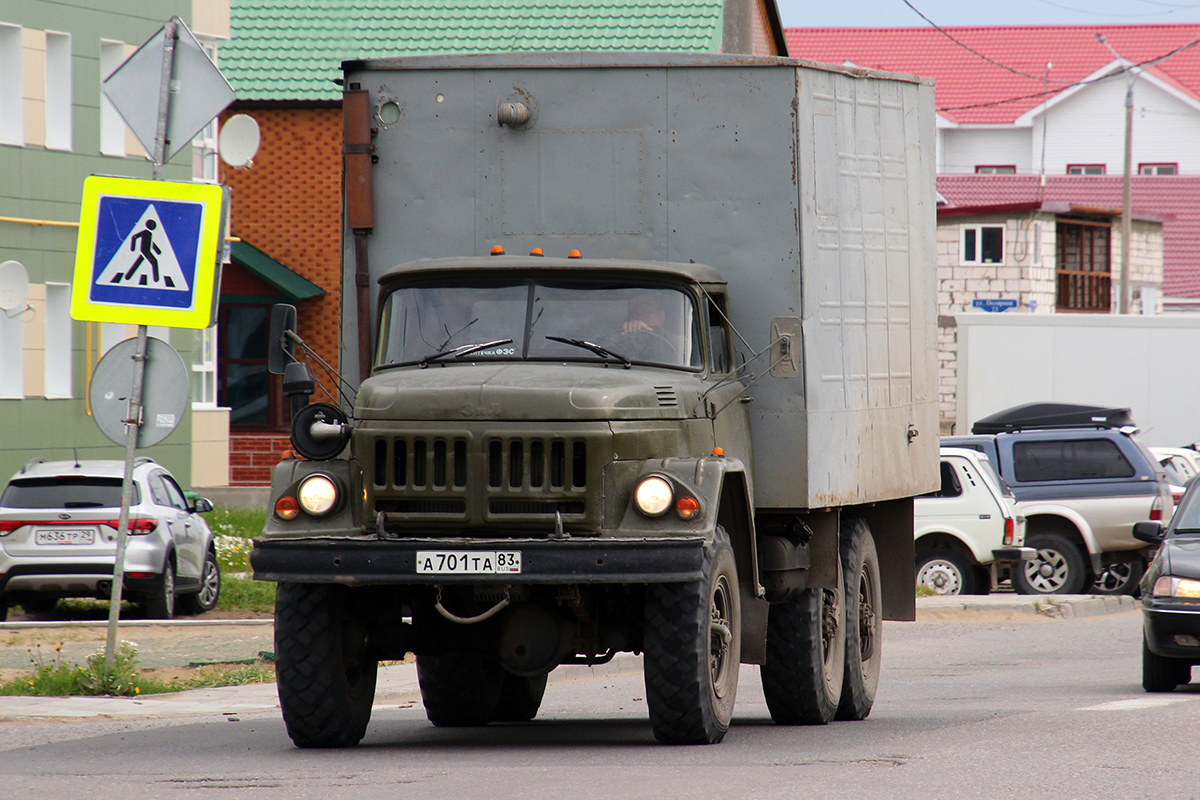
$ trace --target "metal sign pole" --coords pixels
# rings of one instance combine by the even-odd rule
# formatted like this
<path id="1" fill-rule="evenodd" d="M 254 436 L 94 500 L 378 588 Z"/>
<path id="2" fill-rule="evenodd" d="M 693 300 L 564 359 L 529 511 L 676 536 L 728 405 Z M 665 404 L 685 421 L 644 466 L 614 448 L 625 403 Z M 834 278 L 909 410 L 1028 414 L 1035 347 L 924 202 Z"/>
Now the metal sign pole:
<path id="1" fill-rule="evenodd" d="M 127 434 L 121 506 L 118 524 L 118 536 L 114 564 L 105 654 L 105 669 L 110 672 L 114 665 L 117 646 L 118 626 L 123 587 L 124 561 L 129 535 L 129 514 L 132 503 L 134 463 L 143 414 L 142 404 L 144 371 L 147 348 L 148 326 L 138 325 L 137 345 L 134 357 L 133 381 L 129 401 L 129 414 L 126 420 Z M 173 75 L 175 45 L 178 35 L 178 18 L 174 17 L 166 24 L 165 29 L 154 157 L 152 168 L 152 179 L 159 180 L 165 162 L 168 143 L 166 137 L 170 112 L 170 92 Z"/>

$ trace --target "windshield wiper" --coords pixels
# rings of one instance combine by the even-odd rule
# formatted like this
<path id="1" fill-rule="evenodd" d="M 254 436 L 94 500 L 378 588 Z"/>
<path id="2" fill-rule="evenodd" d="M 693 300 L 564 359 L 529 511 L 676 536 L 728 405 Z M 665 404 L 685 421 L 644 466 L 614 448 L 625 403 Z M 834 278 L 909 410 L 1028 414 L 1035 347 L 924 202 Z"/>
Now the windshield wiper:
<path id="1" fill-rule="evenodd" d="M 609 357 L 619 360 L 627 370 L 632 367 L 632 363 L 626 356 L 610 350 L 600 345 L 583 340 L 556 336 L 545 336 L 546 339 L 567 344 L 581 348 L 586 349 L 603 357 Z"/>
<path id="2" fill-rule="evenodd" d="M 424 357 L 418 363 L 420 367 L 424 368 L 430 363 L 449 357 L 459 358 L 486 349 L 513 342 L 513 338 L 506 338 L 487 342 L 463 345 L 452 349 L 437 352 Z"/>

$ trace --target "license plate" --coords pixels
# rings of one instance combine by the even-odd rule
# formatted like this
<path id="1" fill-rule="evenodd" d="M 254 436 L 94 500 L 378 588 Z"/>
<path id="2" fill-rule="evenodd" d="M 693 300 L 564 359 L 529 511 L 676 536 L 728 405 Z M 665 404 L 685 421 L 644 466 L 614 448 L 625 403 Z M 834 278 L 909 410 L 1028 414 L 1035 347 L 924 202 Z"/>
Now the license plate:
<path id="1" fill-rule="evenodd" d="M 416 572 L 426 574 L 510 574 L 521 573 L 522 569 L 521 551 L 417 551 Z"/>
<path id="2" fill-rule="evenodd" d="M 43 529 L 36 532 L 35 541 L 37 545 L 90 545 L 94 543 L 96 531 L 90 528 L 69 528 L 67 529 Z"/>

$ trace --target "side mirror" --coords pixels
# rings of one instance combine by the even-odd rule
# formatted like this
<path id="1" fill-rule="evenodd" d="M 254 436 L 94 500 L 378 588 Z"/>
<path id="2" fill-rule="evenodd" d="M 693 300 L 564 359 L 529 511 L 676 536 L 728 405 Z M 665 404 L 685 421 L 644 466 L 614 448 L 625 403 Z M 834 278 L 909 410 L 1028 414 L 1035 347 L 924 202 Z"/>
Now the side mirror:
<path id="1" fill-rule="evenodd" d="M 196 513 L 207 513 L 213 511 L 214 507 L 211 501 L 204 497 L 197 497 L 193 502 L 193 511 Z"/>
<path id="2" fill-rule="evenodd" d="M 1159 544 L 1165 539 L 1165 531 L 1160 522 L 1154 521 L 1139 521 L 1134 524 L 1132 534 L 1135 539 L 1152 544 Z"/>
<path id="3" fill-rule="evenodd" d="M 309 402 L 309 398 L 315 391 L 315 384 L 307 367 L 303 362 L 293 361 L 285 366 L 282 388 L 284 395 L 290 398 L 292 415 L 294 415 Z"/>
<path id="4" fill-rule="evenodd" d="M 292 338 L 296 330 L 297 312 L 294 306 L 287 304 L 277 304 L 271 307 L 269 323 L 269 339 L 267 351 L 269 373 L 284 374 L 286 367 L 295 361 L 294 354 L 294 342 Z"/>

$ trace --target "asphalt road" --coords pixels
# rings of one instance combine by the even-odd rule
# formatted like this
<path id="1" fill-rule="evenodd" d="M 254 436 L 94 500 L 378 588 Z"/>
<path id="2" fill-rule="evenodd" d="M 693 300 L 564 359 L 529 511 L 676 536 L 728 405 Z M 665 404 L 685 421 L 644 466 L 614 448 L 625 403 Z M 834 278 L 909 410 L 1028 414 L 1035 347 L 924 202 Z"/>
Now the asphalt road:
<path id="1" fill-rule="evenodd" d="M 1066 620 L 1034 615 L 981 614 L 976 621 L 886 623 L 884 671 L 875 710 L 866 722 L 790 728 L 771 724 L 754 667 L 743 667 L 733 728 L 721 746 L 668 748 L 654 743 L 647 723 L 641 676 L 637 671 L 554 681 L 534 723 L 470 729 L 436 729 L 427 723 L 417 695 L 393 696 L 377 704 L 364 744 L 349 751 L 308 751 L 292 748 L 276 711 L 227 712 L 173 718 L 0 723 L 0 796 L 17 798 L 322 798 L 609 798 L 869 798 L 1193 798 L 1200 797 L 1200 683 L 1167 695 L 1147 695 L 1140 687 L 1140 617 L 1130 612 Z"/>

